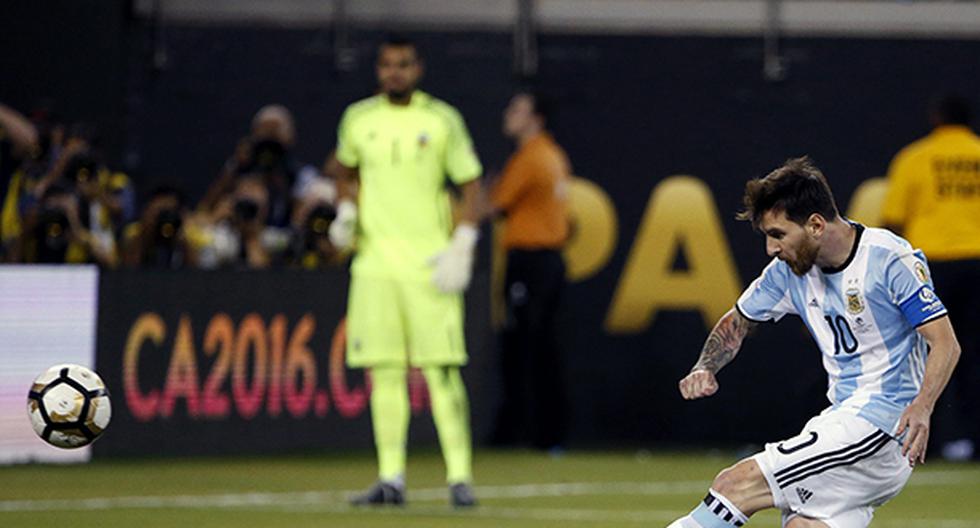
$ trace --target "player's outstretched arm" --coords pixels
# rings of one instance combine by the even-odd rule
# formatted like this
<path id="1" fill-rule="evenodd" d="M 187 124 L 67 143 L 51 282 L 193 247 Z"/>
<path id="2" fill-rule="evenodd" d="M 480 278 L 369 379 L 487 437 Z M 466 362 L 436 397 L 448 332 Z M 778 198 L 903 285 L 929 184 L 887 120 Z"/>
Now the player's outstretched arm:
<path id="1" fill-rule="evenodd" d="M 718 390 L 718 384 L 715 376 L 720 369 L 731 361 L 737 353 L 746 335 L 757 324 L 742 316 L 734 307 L 718 321 L 707 338 L 698 361 L 687 376 L 679 382 L 680 392 L 685 399 L 696 399 L 712 395 Z"/>
<path id="2" fill-rule="evenodd" d="M 942 317 L 918 327 L 918 331 L 929 343 L 930 349 L 926 363 L 926 369 L 921 388 L 918 395 L 905 410 L 900 418 L 897 433 L 901 434 L 907 432 L 902 449 L 903 456 L 907 456 L 911 467 L 918 462 L 924 463 L 930 430 L 930 418 L 936 402 L 947 384 L 960 356 L 960 347 L 948 317 Z"/>

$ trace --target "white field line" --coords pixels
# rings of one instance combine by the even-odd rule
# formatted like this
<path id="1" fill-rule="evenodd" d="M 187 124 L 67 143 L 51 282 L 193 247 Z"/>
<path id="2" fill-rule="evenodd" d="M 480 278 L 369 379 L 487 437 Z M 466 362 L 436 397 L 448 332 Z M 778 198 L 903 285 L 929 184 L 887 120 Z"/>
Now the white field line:
<path id="1" fill-rule="evenodd" d="M 0 501 L 0 512 L 11 511 L 89 510 L 234 507 L 345 505 L 349 496 L 362 490 L 291 492 L 270 493 L 262 492 L 196 495 L 148 496 L 131 496 L 52 500 L 16 500 Z M 613 482 L 605 483 L 593 482 L 491 486 L 476 486 L 475 492 L 480 499 L 504 499 L 548 497 L 604 495 L 656 495 L 693 493 L 703 491 L 708 483 L 702 481 L 685 481 L 681 482 Z M 447 499 L 447 488 L 434 488 L 410 489 L 407 496 L 410 501 L 434 501 Z"/>
<path id="2" fill-rule="evenodd" d="M 648 523 L 660 521 L 666 523 L 685 515 L 688 511 L 676 510 L 624 510 L 563 508 L 507 507 L 481 505 L 473 509 L 461 510 L 454 510 L 444 506 L 411 506 L 407 508 L 387 508 L 366 510 L 342 504 L 315 504 L 317 505 L 286 506 L 275 508 L 276 511 L 296 513 L 345 513 L 349 514 L 366 513 L 373 515 L 385 515 L 389 516 L 467 518 L 472 517 L 519 520 L 597 522 L 602 523 L 615 522 Z"/>
<path id="3" fill-rule="evenodd" d="M 934 471 L 930 472 L 913 473 L 907 485 L 908 486 L 929 486 L 940 485 L 963 484 L 973 484 L 980 485 L 980 472 L 974 471 Z"/>
<path id="4" fill-rule="evenodd" d="M 189 495 L 127 496 L 52 500 L 0 500 L 0 512 L 105 510 L 122 509 L 266 508 L 314 509 L 323 508 L 347 512 L 346 501 L 350 495 L 360 490 L 299 492 L 254 492 L 219 494 Z M 617 495 L 630 496 L 649 496 L 679 494 L 698 494 L 706 489 L 708 481 L 610 482 L 547 483 L 489 486 L 476 486 L 475 493 L 480 499 L 514 499 L 546 497 Z M 953 471 L 915 474 L 908 485 L 912 487 L 957 484 L 980 484 L 980 474 Z M 411 502 L 444 501 L 448 498 L 446 487 L 409 489 L 408 498 Z M 528 515 L 554 515 L 547 519 L 562 520 L 560 511 L 592 511 L 588 510 L 564 510 L 483 507 L 479 510 L 505 515 L 518 511 L 538 513 Z M 639 511 L 627 512 L 603 511 L 601 515 L 626 515 L 646 519 L 652 515 L 659 517 L 675 512 Z M 927 524 L 944 528 L 959 528 L 957 521 L 950 525 Z M 410 513 L 423 511 L 413 507 L 403 512 Z"/>

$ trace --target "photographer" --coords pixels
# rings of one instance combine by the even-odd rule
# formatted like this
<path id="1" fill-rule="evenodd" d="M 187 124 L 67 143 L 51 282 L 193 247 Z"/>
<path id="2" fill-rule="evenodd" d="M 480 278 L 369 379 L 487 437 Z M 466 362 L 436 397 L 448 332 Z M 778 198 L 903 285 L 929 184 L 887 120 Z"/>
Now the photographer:
<path id="1" fill-rule="evenodd" d="M 16 256 L 22 230 L 21 222 L 22 218 L 21 209 L 26 181 L 25 169 L 34 158 L 39 158 L 42 145 L 42 135 L 35 124 L 26 117 L 10 107 L 0 104 L 0 192 L 4 192 L 0 206 L 0 261 L 12 261 Z"/>
<path id="2" fill-rule="evenodd" d="M 205 268 L 228 267 L 265 268 L 277 263 L 282 257 L 290 242 L 290 229 L 268 225 L 269 209 L 269 192 L 263 177 L 257 174 L 246 174 L 237 178 L 233 192 L 219 201 L 210 216 L 207 227 L 203 230 L 200 265 Z"/>
<path id="3" fill-rule="evenodd" d="M 269 199 L 268 224 L 279 227 L 287 227 L 290 222 L 294 201 L 302 198 L 311 184 L 323 178 L 315 167 L 297 161 L 291 153 L 297 139 L 292 114 L 282 105 L 267 105 L 259 110 L 253 118 L 250 134 L 239 142 L 233 154 L 224 165 L 217 179 L 209 188 L 201 204 L 204 209 L 213 210 L 221 199 L 234 188 L 236 178 L 246 174 L 260 175 L 268 189 Z"/>
<path id="4" fill-rule="evenodd" d="M 321 182 L 310 187 L 307 198 L 299 202 L 294 211 L 292 224 L 293 230 L 292 243 L 287 251 L 286 260 L 290 266 L 306 269 L 320 269 L 337 265 L 341 263 L 344 255 L 334 247 L 329 238 L 329 226 L 336 216 L 336 211 L 333 205 L 335 190 L 328 184 Z"/>
<path id="5" fill-rule="evenodd" d="M 88 207 L 88 214 L 100 224 L 113 231 L 126 225 L 136 219 L 135 192 L 127 175 L 121 172 L 114 172 L 98 162 L 91 153 L 83 153 L 78 161 L 87 170 L 74 173 L 74 181 L 78 195 Z"/>
<path id="6" fill-rule="evenodd" d="M 114 240 L 101 238 L 85 227 L 80 217 L 78 199 L 66 188 L 59 185 L 50 185 L 46 191 L 37 207 L 30 211 L 25 220 L 21 249 L 22 261 L 33 263 L 95 263 L 105 267 L 115 267 L 118 261 Z"/>
<path id="7" fill-rule="evenodd" d="M 183 193 L 174 187 L 160 186 L 152 191 L 139 221 L 129 224 L 125 231 L 123 252 L 126 265 L 130 267 L 137 267 L 163 269 L 179 269 L 193 265 L 193 256 L 185 229 L 187 224 L 188 210 L 186 200 Z"/>
<path id="8" fill-rule="evenodd" d="M 32 122 L 14 109 L 0 103 L 0 188 L 6 188 L 11 177 L 24 159 L 28 158 L 33 150 L 37 148 L 38 142 L 38 132 Z"/>
<path id="9" fill-rule="evenodd" d="M 39 200 L 50 186 L 56 184 L 73 190 L 79 201 L 79 216 L 85 226 L 105 244 L 114 243 L 122 227 L 134 220 L 136 215 L 135 194 L 128 176 L 120 172 L 113 172 L 101 161 L 96 148 L 97 140 L 93 128 L 83 124 L 76 124 L 69 128 L 60 146 L 52 142 L 50 148 L 53 160 L 48 164 L 49 170 L 35 182 L 28 185 L 29 194 L 28 199 L 22 206 L 22 210 L 31 209 L 31 200 Z"/>

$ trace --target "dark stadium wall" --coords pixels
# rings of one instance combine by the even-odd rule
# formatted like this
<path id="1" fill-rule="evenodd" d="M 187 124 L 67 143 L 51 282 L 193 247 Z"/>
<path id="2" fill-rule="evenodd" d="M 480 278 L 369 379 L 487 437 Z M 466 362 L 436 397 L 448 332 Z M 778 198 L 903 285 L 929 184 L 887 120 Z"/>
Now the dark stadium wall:
<path id="1" fill-rule="evenodd" d="M 782 44 L 789 72 L 785 82 L 766 82 L 762 73 L 762 41 L 756 38 L 560 35 L 541 35 L 539 85 L 557 95 L 560 108 L 553 129 L 570 152 L 578 173 L 601 183 L 627 181 L 632 191 L 623 204 L 636 215 L 652 184 L 671 174 L 690 174 L 709 181 L 713 192 L 725 199 L 721 210 L 734 210 L 743 178 L 765 171 L 788 156 L 810 152 L 832 177 L 837 192 L 846 198 L 861 180 L 883 174 L 891 155 L 906 143 L 928 131 L 924 109 L 927 99 L 938 90 L 957 89 L 973 97 L 980 81 L 970 67 L 980 47 L 979 41 L 836 39 L 786 39 Z M 373 58 L 380 31 L 354 31 L 350 44 L 355 58 L 350 70 L 339 71 L 335 64 L 330 30 L 223 27 L 166 26 L 159 49 L 167 59 L 158 70 L 139 65 L 130 66 L 130 97 L 141 101 L 129 118 L 142 173 L 149 179 L 173 179 L 198 197 L 247 129 L 253 113 L 264 104 L 280 102 L 292 109 L 297 118 L 299 159 L 320 165 L 334 143 L 337 120 L 345 105 L 374 91 Z M 518 81 L 512 73 L 511 35 L 494 33 L 414 32 L 428 62 L 423 87 L 461 108 L 489 173 L 501 168 L 512 146 L 500 134 L 500 112 Z"/>
<path id="2" fill-rule="evenodd" d="M 27 2 L 4 2 L 0 10 L 0 43 L 0 101 L 26 114 L 43 109 L 52 112 L 52 118 L 69 123 L 84 122 L 97 128 L 102 149 L 110 161 L 118 166 L 123 146 L 124 118 L 128 69 L 130 62 L 127 52 L 132 38 L 130 31 L 133 27 L 126 0 L 101 0 L 97 2 L 80 2 L 69 0 L 42 0 Z"/>

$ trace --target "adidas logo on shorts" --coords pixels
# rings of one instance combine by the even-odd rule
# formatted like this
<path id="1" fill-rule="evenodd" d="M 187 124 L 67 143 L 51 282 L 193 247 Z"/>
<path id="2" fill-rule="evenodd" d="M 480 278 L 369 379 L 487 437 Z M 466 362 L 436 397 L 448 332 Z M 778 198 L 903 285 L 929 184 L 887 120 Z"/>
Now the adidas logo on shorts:
<path id="1" fill-rule="evenodd" d="M 801 502 L 805 504 L 813 495 L 813 492 L 804 488 L 800 487 L 796 487 L 796 492 L 800 498 Z"/>

